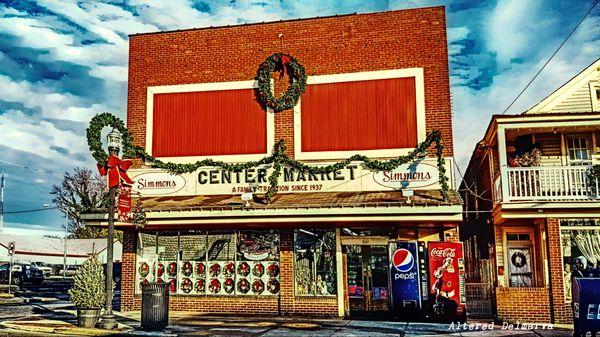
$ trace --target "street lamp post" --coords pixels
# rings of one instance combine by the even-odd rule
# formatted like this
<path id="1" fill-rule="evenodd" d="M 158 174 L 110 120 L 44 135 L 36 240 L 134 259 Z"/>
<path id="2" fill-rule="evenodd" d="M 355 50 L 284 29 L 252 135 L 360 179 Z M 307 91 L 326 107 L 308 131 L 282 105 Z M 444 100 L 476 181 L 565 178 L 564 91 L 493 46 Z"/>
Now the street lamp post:
<path id="1" fill-rule="evenodd" d="M 106 301 L 104 314 L 98 324 L 100 328 L 112 330 L 116 328 L 118 324 L 115 319 L 112 311 L 113 293 L 113 264 L 114 224 L 115 202 L 117 185 L 109 188 L 108 222 L 107 247 L 106 288 Z M 107 136 L 108 148 L 109 156 L 118 156 L 121 147 L 122 139 L 121 135 L 117 130 L 113 129 Z"/>

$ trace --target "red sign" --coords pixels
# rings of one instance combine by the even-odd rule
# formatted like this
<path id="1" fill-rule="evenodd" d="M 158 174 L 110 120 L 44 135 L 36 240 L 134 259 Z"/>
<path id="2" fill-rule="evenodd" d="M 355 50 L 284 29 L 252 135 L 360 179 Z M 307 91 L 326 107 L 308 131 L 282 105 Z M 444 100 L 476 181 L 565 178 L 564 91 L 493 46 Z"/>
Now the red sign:
<path id="1" fill-rule="evenodd" d="M 439 299 L 442 297 L 454 301 L 458 305 L 462 304 L 461 295 L 464 269 L 463 264 L 463 256 L 462 243 L 448 242 L 428 242 L 429 258 L 430 292 L 434 298 Z"/>
<path id="2" fill-rule="evenodd" d="M 121 222 L 127 223 L 130 221 L 131 201 L 131 186 L 121 186 L 118 190 L 118 221 Z"/>

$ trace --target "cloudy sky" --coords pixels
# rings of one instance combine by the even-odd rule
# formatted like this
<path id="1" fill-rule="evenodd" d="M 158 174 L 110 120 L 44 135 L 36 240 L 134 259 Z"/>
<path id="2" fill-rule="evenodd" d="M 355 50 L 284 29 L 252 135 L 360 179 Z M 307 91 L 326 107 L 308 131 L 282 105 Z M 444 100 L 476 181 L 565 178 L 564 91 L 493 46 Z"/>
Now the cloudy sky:
<path id="1" fill-rule="evenodd" d="M 463 168 L 476 142 L 480 139 L 491 114 L 502 112 L 588 10 L 594 0 L 539 0 L 431 1 L 427 0 L 397 1 L 310 0 L 294 1 L 240 1 L 148 0 L 112 1 L 0 0 L 0 168 L 7 176 L 5 207 L 6 212 L 39 208 L 50 202 L 49 188 L 60 179 L 63 172 L 75 166 L 94 167 L 83 135 L 88 122 L 97 112 L 110 111 L 121 117 L 125 116 L 128 43 L 128 34 L 167 30 L 349 13 L 359 13 L 445 4 L 447 13 L 450 72 L 452 89 L 456 158 Z M 600 57 L 600 4 L 569 40 L 536 81 L 508 112 L 519 113 L 530 107 Z M 21 214 L 6 214 L 5 221 L 9 227 L 59 229 L 62 222 L 59 212 L 52 211 Z"/>

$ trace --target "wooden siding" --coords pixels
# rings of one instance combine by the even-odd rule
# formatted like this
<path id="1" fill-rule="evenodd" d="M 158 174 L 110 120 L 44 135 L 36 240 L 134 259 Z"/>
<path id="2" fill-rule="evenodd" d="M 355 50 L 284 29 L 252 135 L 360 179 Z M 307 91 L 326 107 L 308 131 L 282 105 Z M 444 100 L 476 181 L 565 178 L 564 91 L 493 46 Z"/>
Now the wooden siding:
<path id="1" fill-rule="evenodd" d="M 574 92 L 564 99 L 550 110 L 545 112 L 592 112 L 592 101 L 590 87 L 589 82 L 587 82 L 582 85 Z"/>
<path id="2" fill-rule="evenodd" d="M 412 148 L 417 144 L 417 127 L 415 81 L 414 77 L 379 80 L 359 81 L 309 85 L 301 100 L 301 122 L 302 152 L 319 151 L 372 150 L 379 149 Z"/>

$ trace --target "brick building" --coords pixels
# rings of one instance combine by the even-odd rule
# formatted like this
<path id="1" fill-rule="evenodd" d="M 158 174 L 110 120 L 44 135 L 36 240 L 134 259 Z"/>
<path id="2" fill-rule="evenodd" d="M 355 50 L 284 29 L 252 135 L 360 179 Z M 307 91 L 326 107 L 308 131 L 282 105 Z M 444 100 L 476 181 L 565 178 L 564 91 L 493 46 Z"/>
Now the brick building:
<path id="1" fill-rule="evenodd" d="M 453 151 L 445 15 L 443 6 L 419 9 L 327 17 L 133 35 L 130 40 L 127 125 L 138 145 L 144 146 L 147 152 L 165 161 L 184 163 L 209 158 L 231 162 L 254 161 L 269 155 L 277 141 L 284 140 L 288 157 L 315 165 L 336 162 L 357 153 L 381 160 L 408 154 L 434 130 L 442 132 L 444 165 L 451 176 Z M 172 309 L 217 313 L 299 314 L 341 316 L 357 313 L 389 312 L 392 305 L 390 282 L 390 248 L 399 240 L 418 242 L 426 250 L 428 242 L 457 241 L 462 209 L 450 175 L 449 197 L 442 198 L 434 149 L 413 164 L 401 166 L 390 172 L 372 172 L 355 162 L 331 175 L 310 175 L 284 166 L 277 195 L 268 204 L 260 201 L 270 167 L 250 169 L 237 173 L 208 168 L 175 176 L 140 162 L 129 174 L 135 181 L 133 188 L 142 194 L 148 222 L 140 232 L 123 223 L 124 237 L 121 304 L 124 311 L 140 309 L 140 283 L 151 281 L 173 282 L 171 302 Z M 262 108 L 255 98 L 257 67 L 270 55 L 279 51 L 292 55 L 307 69 L 308 87 L 294 108 L 276 113 Z M 280 95 L 289 84 L 273 74 L 275 93 Z M 88 222 L 102 222 L 103 216 L 89 216 Z M 427 284 L 421 290 L 428 293 Z"/>
<path id="2" fill-rule="evenodd" d="M 598 177 L 590 173 L 599 162 L 600 110 L 600 60 L 598 60 L 532 108 L 519 115 L 497 115 L 493 117 L 483 139 L 476 146 L 461 186 L 464 193 L 465 221 L 461 228 L 461 237 L 464 241 L 467 267 L 467 277 L 472 276 L 473 282 L 490 283 L 493 287 L 489 304 L 495 302 L 496 316 L 501 320 L 549 323 L 572 323 L 571 294 L 571 278 L 575 258 L 583 256 L 591 268 L 599 267 L 600 251 L 594 242 L 600 242 L 600 204 L 598 200 Z M 489 262 L 490 269 L 482 273 L 481 262 Z"/>

